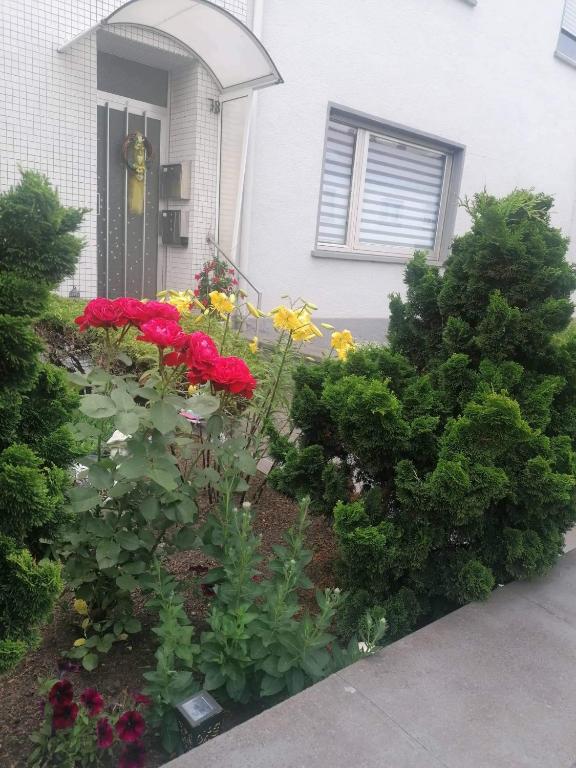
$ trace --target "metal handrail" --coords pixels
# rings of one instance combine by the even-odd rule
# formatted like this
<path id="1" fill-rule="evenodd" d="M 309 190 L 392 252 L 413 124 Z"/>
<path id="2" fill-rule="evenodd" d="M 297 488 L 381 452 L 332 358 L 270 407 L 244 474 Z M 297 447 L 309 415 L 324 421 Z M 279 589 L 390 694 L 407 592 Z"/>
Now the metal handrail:
<path id="1" fill-rule="evenodd" d="M 254 291 L 257 297 L 257 306 L 258 310 L 261 310 L 262 298 L 262 293 L 247 276 L 246 274 L 242 272 L 234 262 L 230 258 L 216 241 L 211 234 L 208 234 L 206 238 L 207 243 L 213 246 L 216 250 L 234 269 Z M 258 319 L 256 325 L 256 331 L 258 327 Z"/>

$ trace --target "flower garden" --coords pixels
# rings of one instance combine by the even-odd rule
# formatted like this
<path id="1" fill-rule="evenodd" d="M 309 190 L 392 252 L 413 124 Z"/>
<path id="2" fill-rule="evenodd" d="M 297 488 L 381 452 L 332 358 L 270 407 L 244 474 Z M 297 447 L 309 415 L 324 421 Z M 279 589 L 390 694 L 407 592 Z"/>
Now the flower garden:
<path id="1" fill-rule="evenodd" d="M 566 259 L 567 241 L 550 223 L 551 198 L 521 190 L 499 200 L 482 193 L 467 203 L 472 229 L 456 240 L 444 271 L 429 265 L 420 253 L 406 267 L 407 298 L 391 297 L 389 347 L 356 344 L 350 332 L 315 321 L 316 305 L 301 297 L 264 311 L 251 304 L 234 274 L 217 259 L 203 266 L 194 288 L 162 291 L 154 301 L 132 298 L 67 300 L 50 293 L 74 271 L 83 244 L 76 233 L 84 212 L 63 207 L 45 178 L 26 172 L 19 186 L 0 197 L 0 681 L 0 753 L 2 765 L 159 767 L 185 748 L 185 727 L 178 706 L 205 690 L 223 707 L 225 729 L 469 601 L 486 599 L 498 584 L 544 573 L 562 553 L 564 533 L 575 524 L 576 338 L 571 325 L 576 274 Z M 262 343 L 248 331 L 256 321 L 273 328 L 274 340 Z M 316 339 L 328 335 L 331 352 L 312 356 Z M 273 466 L 267 474 L 258 470 L 262 459 Z"/>

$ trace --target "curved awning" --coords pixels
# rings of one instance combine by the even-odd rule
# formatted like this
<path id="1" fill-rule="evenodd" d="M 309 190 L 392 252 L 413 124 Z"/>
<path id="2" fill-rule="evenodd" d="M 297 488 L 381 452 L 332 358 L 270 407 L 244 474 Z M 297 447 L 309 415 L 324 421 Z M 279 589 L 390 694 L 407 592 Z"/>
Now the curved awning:
<path id="1" fill-rule="evenodd" d="M 65 44 L 59 50 L 64 50 L 78 39 L 98 28 L 104 28 L 113 32 L 116 24 L 130 24 L 159 31 L 178 41 L 199 58 L 211 73 L 223 92 L 239 88 L 258 88 L 283 82 L 274 62 L 263 45 L 248 27 L 227 11 L 206 0 L 129 0 L 110 15 Z"/>

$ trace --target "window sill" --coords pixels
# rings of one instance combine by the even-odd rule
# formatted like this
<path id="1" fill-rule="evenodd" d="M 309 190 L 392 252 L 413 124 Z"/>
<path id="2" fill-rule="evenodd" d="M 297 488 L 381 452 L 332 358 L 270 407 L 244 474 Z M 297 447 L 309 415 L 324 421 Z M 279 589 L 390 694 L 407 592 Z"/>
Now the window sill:
<path id="1" fill-rule="evenodd" d="M 562 52 L 557 49 L 554 54 L 556 58 L 568 65 L 572 67 L 576 67 L 576 60 Z"/>
<path id="2" fill-rule="evenodd" d="M 311 251 L 312 257 L 317 258 L 341 260 L 358 261 L 384 263 L 406 264 L 412 260 L 414 254 L 406 255 L 395 255 L 383 253 L 369 253 L 357 251 L 353 251 L 330 249 L 316 248 Z M 432 257 L 427 260 L 432 264 L 440 264 L 437 258 Z"/>

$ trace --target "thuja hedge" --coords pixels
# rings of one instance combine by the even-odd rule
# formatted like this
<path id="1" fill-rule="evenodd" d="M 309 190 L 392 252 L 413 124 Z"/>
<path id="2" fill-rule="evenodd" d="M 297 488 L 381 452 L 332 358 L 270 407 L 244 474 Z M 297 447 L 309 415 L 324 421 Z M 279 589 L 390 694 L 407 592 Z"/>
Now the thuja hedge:
<path id="1" fill-rule="evenodd" d="M 466 602 L 486 598 L 496 584 L 540 574 L 550 568 L 562 551 L 564 532 L 575 523 L 576 338 L 560 332 L 568 326 L 573 309 L 569 294 L 576 288 L 575 269 L 566 261 L 567 241 L 550 223 L 551 197 L 518 190 L 502 200 L 481 193 L 467 206 L 473 223 L 469 232 L 455 241 L 444 271 L 427 264 L 424 254 L 416 254 L 406 269 L 407 298 L 391 297 L 390 347 L 365 347 L 350 354 L 345 362 L 327 360 L 316 366 L 302 366 L 296 373 L 292 418 L 301 435 L 296 445 L 277 439 L 273 445 L 279 464 L 270 481 L 284 492 L 312 494 L 317 511 L 334 514 L 334 529 L 339 543 L 341 580 L 353 593 L 343 618 L 345 630 L 368 604 L 384 606 L 391 638 L 405 633 L 422 621 Z"/>
<path id="2" fill-rule="evenodd" d="M 77 395 L 68 388 L 63 371 L 40 360 L 42 345 L 33 328 L 34 319 L 44 310 L 50 290 L 73 272 L 83 242 L 73 234 L 81 221 L 82 211 L 62 207 L 45 178 L 32 173 L 25 173 L 20 184 L 0 197 L 0 672 L 12 665 L 25 653 L 36 624 L 48 614 L 61 588 L 60 567 L 47 557 L 47 544 L 62 519 L 65 487 L 68 483 L 67 466 L 75 454 L 74 442 L 65 425 L 77 405 Z"/>

